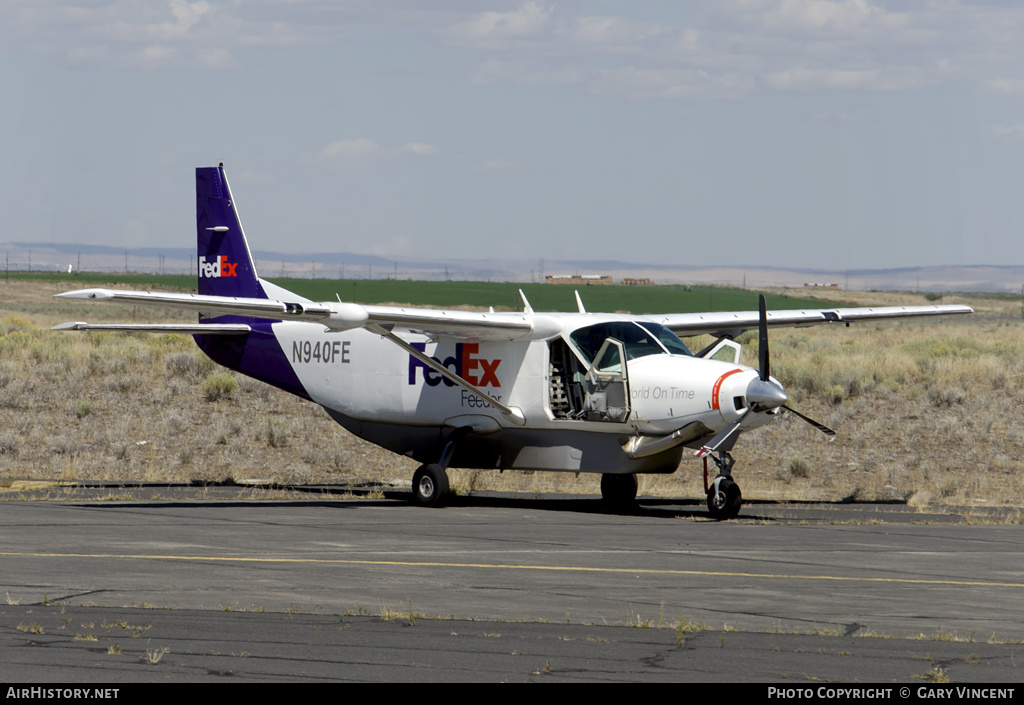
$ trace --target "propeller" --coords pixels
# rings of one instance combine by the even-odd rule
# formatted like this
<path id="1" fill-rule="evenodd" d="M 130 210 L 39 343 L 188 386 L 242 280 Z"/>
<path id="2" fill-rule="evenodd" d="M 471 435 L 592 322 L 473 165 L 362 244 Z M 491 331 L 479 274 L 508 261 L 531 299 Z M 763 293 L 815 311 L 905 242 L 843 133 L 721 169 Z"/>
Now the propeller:
<path id="1" fill-rule="evenodd" d="M 784 404 L 780 407 L 785 409 L 816 428 L 820 431 L 831 437 L 835 437 L 837 432 L 819 422 L 804 415 L 788 406 Z"/>
<path id="2" fill-rule="evenodd" d="M 714 452 L 722 446 L 731 447 L 731 441 L 740 429 L 742 422 L 751 412 L 764 412 L 779 408 L 785 409 L 829 436 L 835 437 L 835 431 L 817 421 L 806 416 L 788 406 L 788 395 L 779 383 L 770 379 L 770 357 L 768 339 L 766 301 L 764 295 L 759 295 L 759 347 L 758 354 L 759 376 L 748 384 L 746 396 L 748 408 L 738 420 L 728 425 L 717 434 L 696 453 L 696 457 L 704 457 Z"/>
<path id="3" fill-rule="evenodd" d="M 770 360 L 768 340 L 766 301 L 764 295 L 759 295 L 759 368 L 760 380 L 763 382 L 768 382 L 770 377 Z"/>

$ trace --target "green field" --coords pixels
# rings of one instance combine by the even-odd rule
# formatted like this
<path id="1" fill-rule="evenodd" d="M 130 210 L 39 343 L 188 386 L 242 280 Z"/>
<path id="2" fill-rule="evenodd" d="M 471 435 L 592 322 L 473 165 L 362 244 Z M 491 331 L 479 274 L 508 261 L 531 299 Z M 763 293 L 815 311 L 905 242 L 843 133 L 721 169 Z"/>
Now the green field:
<path id="1" fill-rule="evenodd" d="M 122 274 L 82 272 L 72 274 L 49 272 L 10 271 L 5 273 L 5 279 L 12 281 L 61 282 L 77 288 L 86 288 L 102 286 L 185 289 L 196 291 L 196 277 L 192 275 L 160 275 L 140 273 L 126 273 Z"/>
<path id="2" fill-rule="evenodd" d="M 334 301 L 339 297 L 344 301 L 367 304 L 402 303 L 420 306 L 447 308 L 465 305 L 510 310 L 522 310 L 519 288 L 523 291 L 536 311 L 576 311 L 575 287 L 562 285 L 454 281 L 436 282 L 399 280 L 346 280 L 287 278 L 270 280 L 276 284 L 314 301 Z M 600 286 L 578 288 L 586 310 L 597 312 L 628 312 L 640 314 L 679 313 L 710 311 L 753 310 L 757 308 L 756 294 L 748 290 L 710 286 L 669 285 L 645 287 Z M 92 273 L 68 274 L 11 272 L 10 279 L 63 282 L 78 289 L 99 286 L 186 290 L 195 291 L 195 278 L 185 275 L 114 274 Z M 775 309 L 820 308 L 823 302 L 768 293 L 768 308 Z"/>

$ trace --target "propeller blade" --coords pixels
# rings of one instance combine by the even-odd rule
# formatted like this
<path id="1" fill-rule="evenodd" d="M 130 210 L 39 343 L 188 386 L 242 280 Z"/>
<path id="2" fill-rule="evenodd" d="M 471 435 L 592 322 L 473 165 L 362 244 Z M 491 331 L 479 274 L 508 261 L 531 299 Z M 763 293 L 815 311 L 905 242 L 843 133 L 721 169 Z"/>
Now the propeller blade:
<path id="1" fill-rule="evenodd" d="M 718 433 L 707 443 L 695 452 L 695 456 L 701 458 L 705 457 L 709 455 L 725 444 L 739 431 L 741 423 L 750 412 L 749 408 L 737 421 L 731 424 Z"/>
<path id="2" fill-rule="evenodd" d="M 762 293 L 759 297 L 759 372 L 761 381 L 768 381 L 770 374 L 770 363 L 768 337 L 766 303 L 765 297 Z"/>
<path id="3" fill-rule="evenodd" d="M 782 405 L 782 407 L 816 428 L 820 431 L 831 437 L 835 437 L 836 433 L 835 431 L 817 421 L 806 416 L 786 405 Z"/>

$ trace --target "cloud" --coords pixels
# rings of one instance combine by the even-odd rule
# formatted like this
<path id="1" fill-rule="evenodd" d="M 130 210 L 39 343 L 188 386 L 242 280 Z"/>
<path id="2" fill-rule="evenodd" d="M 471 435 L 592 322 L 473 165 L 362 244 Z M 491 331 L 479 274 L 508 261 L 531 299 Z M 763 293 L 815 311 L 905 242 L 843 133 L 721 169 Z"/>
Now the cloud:
<path id="1" fill-rule="evenodd" d="M 199 22 L 202 17 L 210 11 L 211 7 L 209 3 L 204 0 L 190 3 L 185 0 L 169 0 L 170 8 L 175 18 L 175 22 L 163 22 L 156 25 L 155 29 L 169 38 L 173 38 L 183 36 L 188 33 L 191 28 Z"/>
<path id="2" fill-rule="evenodd" d="M 152 45 L 144 48 L 128 58 L 128 62 L 132 65 L 146 69 L 155 69 L 160 68 L 168 64 L 176 56 L 176 50 L 170 47 L 159 45 Z"/>
<path id="3" fill-rule="evenodd" d="M 657 98 L 720 99 L 738 99 L 749 93 L 755 86 L 753 79 L 736 73 L 713 73 L 699 69 L 652 69 L 630 67 L 621 69 L 602 71 L 595 75 L 590 83 L 591 90 L 598 95 L 622 95 L 634 99 Z"/>
<path id="4" fill-rule="evenodd" d="M 214 70 L 233 69 L 238 68 L 239 64 L 234 58 L 231 52 L 226 49 L 211 49 L 211 50 L 200 52 L 198 56 L 199 63 L 206 68 Z"/>
<path id="5" fill-rule="evenodd" d="M 488 161 L 478 169 L 478 171 L 487 172 L 502 171 L 516 169 L 521 166 L 521 162 L 517 161 L 497 159 L 493 159 Z"/>
<path id="6" fill-rule="evenodd" d="M 410 153 L 420 156 L 428 156 L 436 154 L 438 150 L 435 146 L 423 143 L 407 143 L 402 149 L 403 152 Z"/>
<path id="7" fill-rule="evenodd" d="M 985 80 L 983 84 L 987 91 L 998 94 L 1013 95 L 1024 94 L 1024 79 L 1018 79 L 1003 78 L 999 79 L 993 79 Z"/>
<path id="8" fill-rule="evenodd" d="M 529 2 L 508 13 L 488 12 L 455 24 L 451 32 L 438 35 L 453 43 L 489 52 L 485 63 L 470 76 L 475 84 L 584 85 L 597 94 L 635 98 L 732 99 L 754 90 L 766 91 L 841 90 L 846 91 L 899 91 L 956 81 L 983 82 L 991 75 L 991 67 L 1024 63 L 1024 44 L 1018 40 L 1024 27 L 1024 7 L 1013 4 L 937 3 L 930 0 L 910 0 L 897 6 L 877 0 L 706 0 L 689 4 L 686 11 L 665 12 L 657 23 L 638 19 L 630 4 L 618 4 L 619 14 L 591 15 L 573 13 L 589 5 L 544 7 Z M 1016 82 L 988 79 L 988 91 L 1024 91 Z"/>
<path id="9" fill-rule="evenodd" d="M 1024 94 L 1024 80 L 1000 75 L 1003 67 L 1024 65 L 1024 6 L 1019 3 L 923 0 L 888 3 L 881 0 L 695 0 L 682 6 L 666 3 L 656 16 L 640 2 L 601 3 L 601 14 L 586 14 L 592 3 L 492 0 L 486 12 L 462 0 L 395 0 L 385 3 L 272 0 L 215 3 L 210 0 L 103 0 L 26 0 L 0 3 L 0 53 L 30 52 L 60 57 L 73 65 L 115 63 L 143 68 L 179 65 L 216 70 L 238 68 L 243 49 L 340 46 L 360 27 L 371 27 L 383 36 L 413 34 L 429 42 L 471 49 L 466 79 L 481 85 L 577 85 L 603 95 L 636 98 L 731 99 L 751 90 L 772 91 L 835 89 L 850 91 L 895 91 L 958 80 L 997 94 Z"/>
<path id="10" fill-rule="evenodd" d="M 823 111 L 817 113 L 812 116 L 814 120 L 827 123 L 853 123 L 861 121 L 861 117 L 858 114 L 847 111 Z"/>
<path id="11" fill-rule="evenodd" d="M 839 70 L 792 68 L 765 76 L 765 85 L 775 89 L 788 90 L 807 90 L 836 89 L 840 90 L 861 89 L 879 85 L 877 70 Z"/>
<path id="12" fill-rule="evenodd" d="M 345 140 L 333 142 L 324 147 L 321 152 L 321 156 L 326 159 L 334 160 L 339 159 L 355 159 L 367 156 L 377 151 L 378 145 L 373 141 L 368 139 L 360 138 L 361 139 Z"/>
<path id="13" fill-rule="evenodd" d="M 989 132 L 997 138 L 1002 140 L 1011 141 L 1016 141 L 1024 138 L 1024 123 L 1017 123 L 1019 124 L 1008 126 L 996 125 L 989 127 Z"/>
<path id="14" fill-rule="evenodd" d="M 384 159 L 393 158 L 404 154 L 422 157 L 432 156 L 438 153 L 437 147 L 431 144 L 418 142 L 411 142 L 404 144 L 401 148 L 383 147 L 376 142 L 366 138 L 358 138 L 332 142 L 326 145 L 320 152 L 321 159 L 339 162 L 358 162 L 377 155 Z"/>
<path id="15" fill-rule="evenodd" d="M 553 10 L 543 8 L 534 2 L 527 2 L 515 10 L 507 12 L 484 12 L 458 23 L 447 32 L 448 37 L 457 42 L 483 48 L 496 48 L 504 46 L 513 41 L 536 36 L 546 29 Z"/>
<path id="16" fill-rule="evenodd" d="M 822 32 L 847 35 L 868 31 L 895 29 L 906 26 L 911 18 L 908 13 L 891 11 L 883 4 L 866 0 L 780 0 L 776 2 L 727 2 L 740 13 L 752 18 L 766 30 L 779 32 L 818 33 Z"/>
<path id="17" fill-rule="evenodd" d="M 510 83 L 529 85 L 569 85 L 581 82 L 585 78 L 586 73 L 572 66 L 551 67 L 535 61 L 519 60 L 505 62 L 494 59 L 490 59 L 473 74 L 471 82 L 483 85 Z"/>

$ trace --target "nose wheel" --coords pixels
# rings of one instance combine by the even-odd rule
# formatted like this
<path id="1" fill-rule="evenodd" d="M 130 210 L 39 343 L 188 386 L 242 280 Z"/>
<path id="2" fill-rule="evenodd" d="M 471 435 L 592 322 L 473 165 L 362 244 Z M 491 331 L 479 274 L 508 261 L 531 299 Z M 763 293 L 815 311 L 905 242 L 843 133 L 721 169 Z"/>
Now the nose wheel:
<path id="1" fill-rule="evenodd" d="M 719 476 L 712 484 L 708 491 L 707 498 L 707 507 L 713 519 L 720 520 L 725 520 L 733 518 L 738 515 L 742 504 L 742 496 L 738 485 L 730 478 Z"/>
<path id="2" fill-rule="evenodd" d="M 717 520 L 728 520 L 737 516 L 742 506 L 742 497 L 739 486 L 731 477 L 731 469 L 735 460 L 726 452 L 721 452 L 711 456 L 719 469 L 719 474 L 709 486 L 707 482 L 707 456 L 704 457 L 705 486 L 707 494 L 707 506 L 711 517 Z"/>

